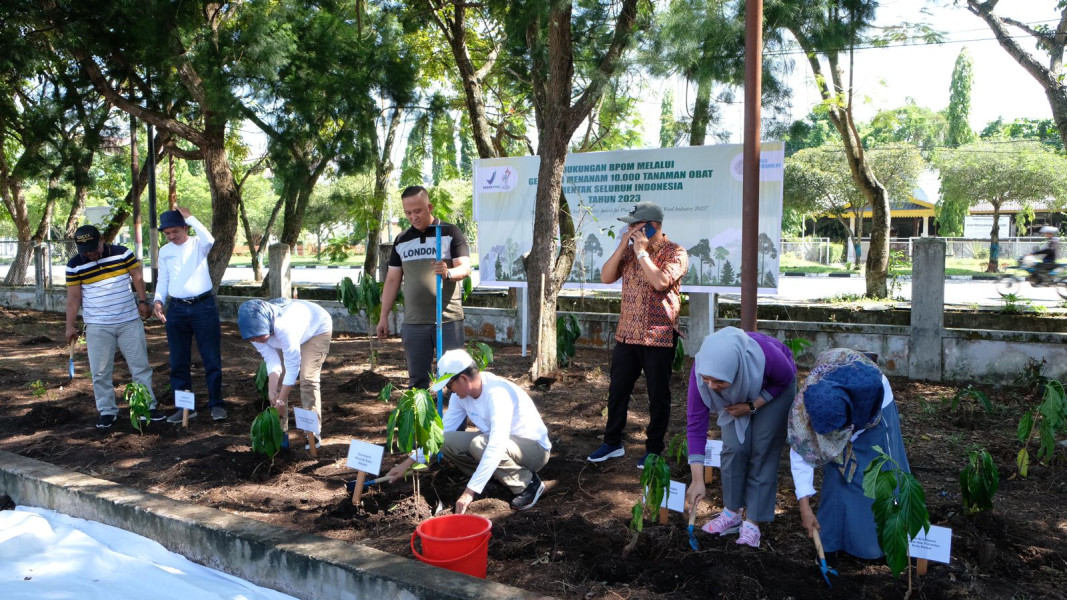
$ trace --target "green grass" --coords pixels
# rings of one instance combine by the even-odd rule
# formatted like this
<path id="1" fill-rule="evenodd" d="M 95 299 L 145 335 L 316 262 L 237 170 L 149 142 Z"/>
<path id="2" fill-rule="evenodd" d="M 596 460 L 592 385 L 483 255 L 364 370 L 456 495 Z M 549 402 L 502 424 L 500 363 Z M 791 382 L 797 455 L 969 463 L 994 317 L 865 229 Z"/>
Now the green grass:
<path id="1" fill-rule="evenodd" d="M 781 272 L 804 273 L 862 273 L 862 267 L 859 272 L 851 269 L 847 265 L 840 263 L 830 265 L 799 259 L 791 255 L 784 255 L 780 265 Z M 966 276 L 985 275 L 988 261 L 981 259 L 973 259 L 954 258 L 948 257 L 946 261 L 946 276 Z M 910 266 L 900 271 L 901 275 L 913 275 Z M 1005 267 L 1009 265 L 1008 261 L 1001 261 L 1001 270 L 1004 271 Z"/>

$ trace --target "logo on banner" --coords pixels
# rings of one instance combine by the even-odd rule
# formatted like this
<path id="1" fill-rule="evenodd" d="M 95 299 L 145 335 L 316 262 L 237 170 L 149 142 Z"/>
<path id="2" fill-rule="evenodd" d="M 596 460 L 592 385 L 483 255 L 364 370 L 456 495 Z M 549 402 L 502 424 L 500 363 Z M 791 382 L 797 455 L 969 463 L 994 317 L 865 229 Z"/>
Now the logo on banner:
<path id="1" fill-rule="evenodd" d="M 783 177 L 784 161 L 784 151 L 762 151 L 760 155 L 760 181 L 781 181 Z M 736 181 L 743 181 L 743 153 L 738 153 L 732 160 L 730 170 L 731 174 Z"/>
<path id="2" fill-rule="evenodd" d="M 479 191 L 486 192 L 504 192 L 512 190 L 515 186 L 517 179 L 515 171 L 510 167 L 492 167 L 490 168 L 481 169 L 478 178 Z"/>

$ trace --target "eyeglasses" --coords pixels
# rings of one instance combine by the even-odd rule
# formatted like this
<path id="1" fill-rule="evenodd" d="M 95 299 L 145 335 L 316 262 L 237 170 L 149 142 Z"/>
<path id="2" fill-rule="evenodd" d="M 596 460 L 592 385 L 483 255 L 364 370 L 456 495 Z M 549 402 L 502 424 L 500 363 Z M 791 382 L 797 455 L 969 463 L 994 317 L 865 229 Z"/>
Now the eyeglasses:
<path id="1" fill-rule="evenodd" d="M 444 389 L 450 394 L 456 393 L 453 389 L 454 383 L 463 375 L 457 375 L 448 381 Z"/>

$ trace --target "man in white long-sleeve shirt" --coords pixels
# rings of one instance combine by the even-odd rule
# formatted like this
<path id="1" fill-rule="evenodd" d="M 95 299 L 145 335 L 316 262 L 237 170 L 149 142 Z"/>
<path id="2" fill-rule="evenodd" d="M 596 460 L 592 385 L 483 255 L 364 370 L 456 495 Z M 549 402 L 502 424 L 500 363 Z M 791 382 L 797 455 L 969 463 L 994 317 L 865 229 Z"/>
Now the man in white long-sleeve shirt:
<path id="1" fill-rule="evenodd" d="M 170 354 L 170 378 L 172 390 L 192 391 L 192 383 L 190 366 L 192 343 L 194 336 L 204 366 L 211 417 L 217 421 L 226 419 L 227 415 L 222 394 L 221 335 L 219 313 L 208 268 L 207 257 L 214 243 L 211 233 L 184 207 L 160 214 L 160 229 L 169 242 L 158 251 L 159 280 L 155 288 L 153 311 L 155 316 L 165 323 Z M 179 410 L 167 420 L 171 423 L 181 423 L 183 411 Z M 195 229 L 196 236 L 189 236 L 188 227 Z M 190 418 L 197 416 L 195 409 L 189 414 Z"/>
<path id="2" fill-rule="evenodd" d="M 299 378 L 302 408 L 316 412 L 322 425 L 320 382 L 322 364 L 328 355 L 332 333 L 332 316 L 319 305 L 307 301 L 277 299 L 266 301 L 257 299 L 244 302 L 238 310 L 238 325 L 242 338 L 251 342 L 264 359 L 268 376 L 268 394 L 270 402 L 278 410 L 282 430 L 288 432 L 289 416 L 287 397 Z M 290 447 L 287 433 L 282 440 L 282 448 Z"/>
<path id="3" fill-rule="evenodd" d="M 455 514 L 463 514 L 476 495 L 480 494 L 491 477 L 503 484 L 515 495 L 511 502 L 512 509 L 525 510 L 534 506 L 546 488 L 537 473 L 549 462 L 551 448 L 547 430 L 530 396 L 517 385 L 492 373 L 479 371 L 473 359 L 462 348 L 444 352 L 438 363 L 438 373 L 452 373 L 452 378 L 434 385 L 432 391 L 447 387 L 451 393 L 449 405 L 443 416 L 444 442 L 442 453 L 462 471 L 472 475 L 464 491 L 455 504 Z M 390 470 L 386 476 L 394 479 L 403 475 L 414 462 L 411 457 Z M 479 431 L 461 431 L 468 417 Z"/>

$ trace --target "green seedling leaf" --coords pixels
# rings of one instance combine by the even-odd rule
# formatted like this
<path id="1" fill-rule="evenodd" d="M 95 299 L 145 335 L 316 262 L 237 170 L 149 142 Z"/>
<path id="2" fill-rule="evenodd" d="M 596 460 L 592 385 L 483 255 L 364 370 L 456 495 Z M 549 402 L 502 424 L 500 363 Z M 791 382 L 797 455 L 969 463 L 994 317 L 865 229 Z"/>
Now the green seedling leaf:
<path id="1" fill-rule="evenodd" d="M 385 385 L 379 393 L 378 399 L 383 402 L 388 403 L 391 397 L 394 387 L 391 382 Z"/>
<path id="2" fill-rule="evenodd" d="M 277 410 L 272 406 L 259 413 L 253 421 L 251 428 L 252 451 L 265 455 L 269 458 L 273 459 L 280 449 L 283 435 Z"/>
<path id="3" fill-rule="evenodd" d="M 467 348 L 467 352 L 475 362 L 479 370 L 483 371 L 494 361 L 494 356 L 492 348 L 483 342 L 471 342 Z"/>
<path id="4" fill-rule="evenodd" d="M 1028 474 L 1028 470 L 1030 459 L 1028 450 L 1024 448 L 1019 451 L 1017 458 L 1017 465 L 1020 476 L 1026 478 Z"/>
<path id="5" fill-rule="evenodd" d="M 265 361 L 261 361 L 257 370 L 254 383 L 257 390 L 263 402 L 269 402 L 269 376 Z"/>
<path id="6" fill-rule="evenodd" d="M 152 400 L 152 396 L 150 390 L 142 384 L 134 382 L 130 382 L 125 388 L 124 397 L 129 405 L 131 425 L 143 435 L 142 427 L 146 428 L 151 421 L 151 416 L 150 407 Z"/>
<path id="7" fill-rule="evenodd" d="M 999 486 L 999 473 L 990 454 L 984 448 L 972 450 L 969 454 L 967 464 L 961 472 L 960 477 L 963 506 L 968 513 L 972 513 L 992 509 L 993 505 L 992 500 Z"/>
<path id="8" fill-rule="evenodd" d="M 1026 412 L 1020 420 L 1017 431 L 1017 438 L 1020 443 L 1026 443 L 1030 436 L 1033 428 L 1033 414 L 1030 412 Z"/>
<path id="9" fill-rule="evenodd" d="M 684 340 L 680 336 L 675 340 L 674 353 L 672 364 L 672 372 L 680 372 L 684 364 L 685 355 Z"/>
<path id="10" fill-rule="evenodd" d="M 878 454 L 864 470 L 863 486 L 865 494 L 873 499 L 872 510 L 875 520 L 880 545 L 885 555 L 887 564 L 895 575 L 903 571 L 909 564 L 909 540 L 921 530 L 930 530 L 929 516 L 925 501 L 925 493 L 918 481 L 909 473 L 904 472 L 892 458 L 884 453 L 879 446 L 873 448 Z"/>

